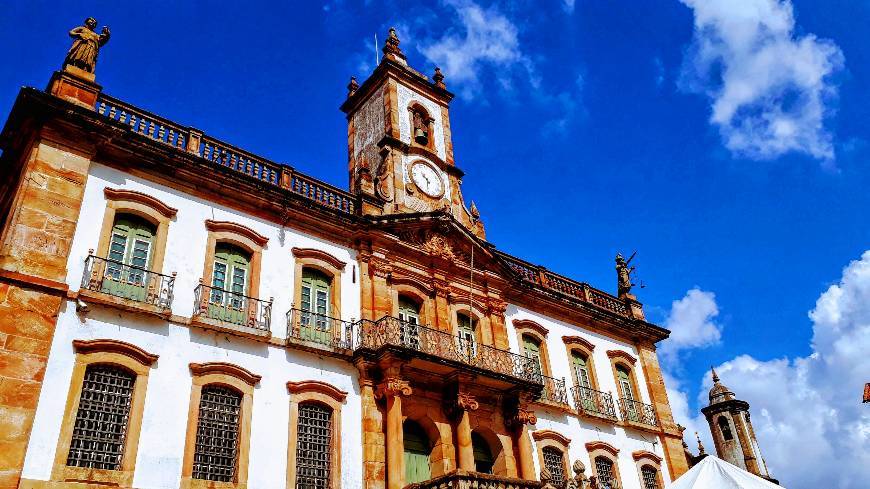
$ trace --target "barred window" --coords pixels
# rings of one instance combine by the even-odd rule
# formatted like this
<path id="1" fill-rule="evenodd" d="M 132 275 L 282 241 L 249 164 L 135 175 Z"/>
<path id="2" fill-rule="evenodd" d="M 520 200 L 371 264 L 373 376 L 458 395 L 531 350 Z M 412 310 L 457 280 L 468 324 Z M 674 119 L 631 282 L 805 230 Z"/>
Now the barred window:
<path id="1" fill-rule="evenodd" d="M 643 489 L 659 489 L 657 478 L 657 471 L 653 466 L 646 465 L 641 468 L 641 470 L 643 481 Z"/>
<path id="2" fill-rule="evenodd" d="M 330 487 L 332 424 L 332 409 L 315 403 L 303 403 L 299 405 L 298 418 L 296 461 L 296 489 L 325 489 Z"/>
<path id="3" fill-rule="evenodd" d="M 615 477 L 613 463 L 609 458 L 599 456 L 595 458 L 596 473 L 598 477 L 599 484 L 602 489 L 617 489 L 618 486 Z"/>
<path id="4" fill-rule="evenodd" d="M 68 466 L 113 470 L 120 470 L 130 413 L 132 394 L 136 378 L 134 374 L 118 366 L 102 364 L 88 366 L 85 372 L 67 462 Z"/>
<path id="5" fill-rule="evenodd" d="M 552 484 L 557 487 L 563 487 L 565 480 L 564 465 L 563 458 L 564 460 L 563 452 L 556 448 L 548 446 L 542 449 L 544 465 L 549 471 L 552 477 Z"/>
<path id="6" fill-rule="evenodd" d="M 201 392 L 192 477 L 198 479 L 226 482 L 234 481 L 237 458 L 239 435 L 239 424 L 242 395 L 233 389 L 215 385 L 203 386 Z"/>

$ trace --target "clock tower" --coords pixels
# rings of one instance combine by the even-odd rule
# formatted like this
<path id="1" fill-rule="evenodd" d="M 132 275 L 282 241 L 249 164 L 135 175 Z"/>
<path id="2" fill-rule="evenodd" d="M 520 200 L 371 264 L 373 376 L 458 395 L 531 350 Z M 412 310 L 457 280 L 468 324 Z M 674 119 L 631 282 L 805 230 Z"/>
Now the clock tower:
<path id="1" fill-rule="evenodd" d="M 474 204 L 467 207 L 461 192 L 462 172 L 454 163 L 448 108 L 454 95 L 446 89 L 443 74 L 436 67 L 432 79 L 409 67 L 395 30 L 391 28 L 383 49 L 384 56 L 371 75 L 360 85 L 353 77 L 348 87 L 348 97 L 341 107 L 348 120 L 349 175 L 351 192 L 361 195 L 364 213 L 372 215 L 411 213 L 446 212 L 479 237 L 484 237 L 484 229 Z"/>

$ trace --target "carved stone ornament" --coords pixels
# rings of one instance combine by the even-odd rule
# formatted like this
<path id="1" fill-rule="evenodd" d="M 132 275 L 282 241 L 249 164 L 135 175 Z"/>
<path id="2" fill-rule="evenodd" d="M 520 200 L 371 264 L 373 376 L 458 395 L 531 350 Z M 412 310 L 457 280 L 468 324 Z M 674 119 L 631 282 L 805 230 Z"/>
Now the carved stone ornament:
<path id="1" fill-rule="evenodd" d="M 449 297 L 451 292 L 451 288 L 449 282 L 441 280 L 436 280 L 432 282 L 432 286 L 435 291 L 436 296 L 441 297 Z"/>
<path id="2" fill-rule="evenodd" d="M 391 263 L 387 260 L 379 257 L 371 257 L 369 261 L 369 268 L 374 276 L 382 278 L 388 278 L 393 271 L 393 267 Z"/>
<path id="3" fill-rule="evenodd" d="M 405 396 L 410 396 L 412 392 L 409 381 L 395 377 L 387 377 L 382 383 L 378 385 L 376 397 L 381 398 L 388 396 L 394 396 L 398 395 Z"/>
<path id="4" fill-rule="evenodd" d="M 375 177 L 375 189 L 378 197 L 388 202 L 393 201 L 393 161 L 391 148 L 386 147 L 381 150 L 381 161 L 378 166 Z"/>
<path id="5" fill-rule="evenodd" d="M 590 485 L 589 479 L 585 473 L 585 466 L 581 460 L 576 460 L 572 466 L 572 469 L 574 473 L 574 477 L 568 480 L 565 487 L 567 489 L 589 489 Z"/>
<path id="6" fill-rule="evenodd" d="M 459 393 L 457 396 L 456 403 L 457 407 L 463 410 L 470 411 L 475 411 L 479 408 L 479 404 L 475 396 L 467 393 Z"/>
<path id="7" fill-rule="evenodd" d="M 432 255 L 443 258 L 450 261 L 454 260 L 456 256 L 453 251 L 453 247 L 449 241 L 443 236 L 439 234 L 431 233 L 422 248 Z"/>
<path id="8" fill-rule="evenodd" d="M 495 298 L 489 298 L 487 301 L 487 310 L 488 314 L 504 315 L 506 311 L 507 307 L 507 303 L 505 301 Z"/>
<path id="9" fill-rule="evenodd" d="M 546 466 L 542 466 L 540 473 L 540 481 L 542 484 L 542 489 L 556 489 L 552 483 L 553 479 L 552 475 L 550 471 Z"/>
<path id="10" fill-rule="evenodd" d="M 88 73 L 94 73 L 97 59 L 100 48 L 107 43 L 110 37 L 110 32 L 108 26 L 104 26 L 99 34 L 96 32 L 97 22 L 93 17 L 89 17 L 84 21 L 84 25 L 72 29 L 69 34 L 73 41 L 64 61 L 64 66 L 72 66 Z"/>

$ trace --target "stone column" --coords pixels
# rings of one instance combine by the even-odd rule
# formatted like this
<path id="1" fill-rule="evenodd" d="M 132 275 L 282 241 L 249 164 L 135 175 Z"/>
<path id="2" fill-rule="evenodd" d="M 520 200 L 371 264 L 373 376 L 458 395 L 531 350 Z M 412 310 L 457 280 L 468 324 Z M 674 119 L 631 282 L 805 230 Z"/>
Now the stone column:
<path id="1" fill-rule="evenodd" d="M 404 451 L 402 405 L 402 396 L 408 396 L 413 392 L 408 382 L 398 377 L 385 377 L 384 381 L 378 386 L 377 396 L 386 399 L 387 416 L 386 429 L 386 476 L 388 489 L 401 489 L 404 485 Z"/>
<path id="2" fill-rule="evenodd" d="M 376 402 L 374 385 L 371 374 L 375 367 L 372 363 L 364 361 L 358 361 L 356 365 L 360 373 L 360 389 L 362 414 L 363 446 L 363 489 L 384 489 L 386 477 L 385 460 L 385 436 L 383 428 L 383 415 Z"/>
<path id="3" fill-rule="evenodd" d="M 506 405 L 506 420 L 509 429 L 513 429 L 516 442 L 519 473 L 520 478 L 528 480 L 537 480 L 534 465 L 534 452 L 528 430 L 527 425 L 537 423 L 537 418 L 534 412 L 530 410 L 526 402 L 520 399 L 510 399 Z"/>
<path id="4" fill-rule="evenodd" d="M 435 307 L 433 313 L 434 316 L 432 326 L 438 330 L 448 332 L 452 334 L 452 329 L 448 298 L 450 293 L 450 284 L 445 280 L 436 278 L 433 282 L 433 286 L 435 291 Z"/>
<path id="5" fill-rule="evenodd" d="M 463 392 L 459 392 L 455 400 L 455 417 L 459 418 L 456 427 L 456 432 L 458 457 L 458 468 L 465 471 L 475 471 L 476 467 L 473 451 L 471 423 L 470 418 L 470 411 L 474 411 L 478 409 L 479 405 L 474 396 Z"/>

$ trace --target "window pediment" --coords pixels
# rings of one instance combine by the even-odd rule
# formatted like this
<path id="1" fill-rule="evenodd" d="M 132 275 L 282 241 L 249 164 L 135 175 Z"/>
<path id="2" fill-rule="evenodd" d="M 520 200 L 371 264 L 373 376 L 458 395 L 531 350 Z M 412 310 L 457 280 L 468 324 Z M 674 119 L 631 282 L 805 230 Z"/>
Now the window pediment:
<path id="1" fill-rule="evenodd" d="M 107 188 L 104 189 L 104 195 L 107 200 L 133 202 L 141 204 L 152 209 L 167 218 L 173 218 L 177 213 L 177 209 L 167 205 L 153 196 L 140 192 L 130 190 Z"/>
<path id="2" fill-rule="evenodd" d="M 123 341 L 108 339 L 95 339 L 93 340 L 73 340 L 73 347 L 77 353 L 87 354 L 100 352 L 113 353 L 124 355 L 138 362 L 149 368 L 158 359 L 158 355 L 152 354 L 135 345 Z"/>
<path id="3" fill-rule="evenodd" d="M 291 250 L 294 257 L 299 258 L 308 258 L 322 261 L 338 271 L 343 271 L 347 264 L 327 252 L 321 250 L 310 248 L 303 248 L 293 247 Z"/>
<path id="4" fill-rule="evenodd" d="M 213 374 L 221 374 L 236 378 L 253 387 L 261 380 L 261 376 L 252 373 L 242 367 L 233 364 L 222 362 L 211 362 L 207 363 L 190 363 L 189 368 L 192 374 L 196 376 L 203 376 Z"/>
<path id="5" fill-rule="evenodd" d="M 262 235 L 250 228 L 240 224 L 226 221 L 205 220 L 206 230 L 214 232 L 221 232 L 238 235 L 249 240 L 261 248 L 267 244 L 268 238 Z"/>
<path id="6" fill-rule="evenodd" d="M 288 381 L 286 385 L 289 393 L 294 394 L 314 392 L 325 395 L 335 400 L 336 402 L 343 403 L 346 399 L 348 393 L 335 387 L 330 384 L 324 382 L 313 380 L 305 380 L 297 382 Z"/>
<path id="7" fill-rule="evenodd" d="M 624 351 L 620 350 L 608 350 L 606 353 L 609 358 L 616 360 L 624 360 L 632 366 L 636 364 L 637 360 L 634 356 Z"/>

